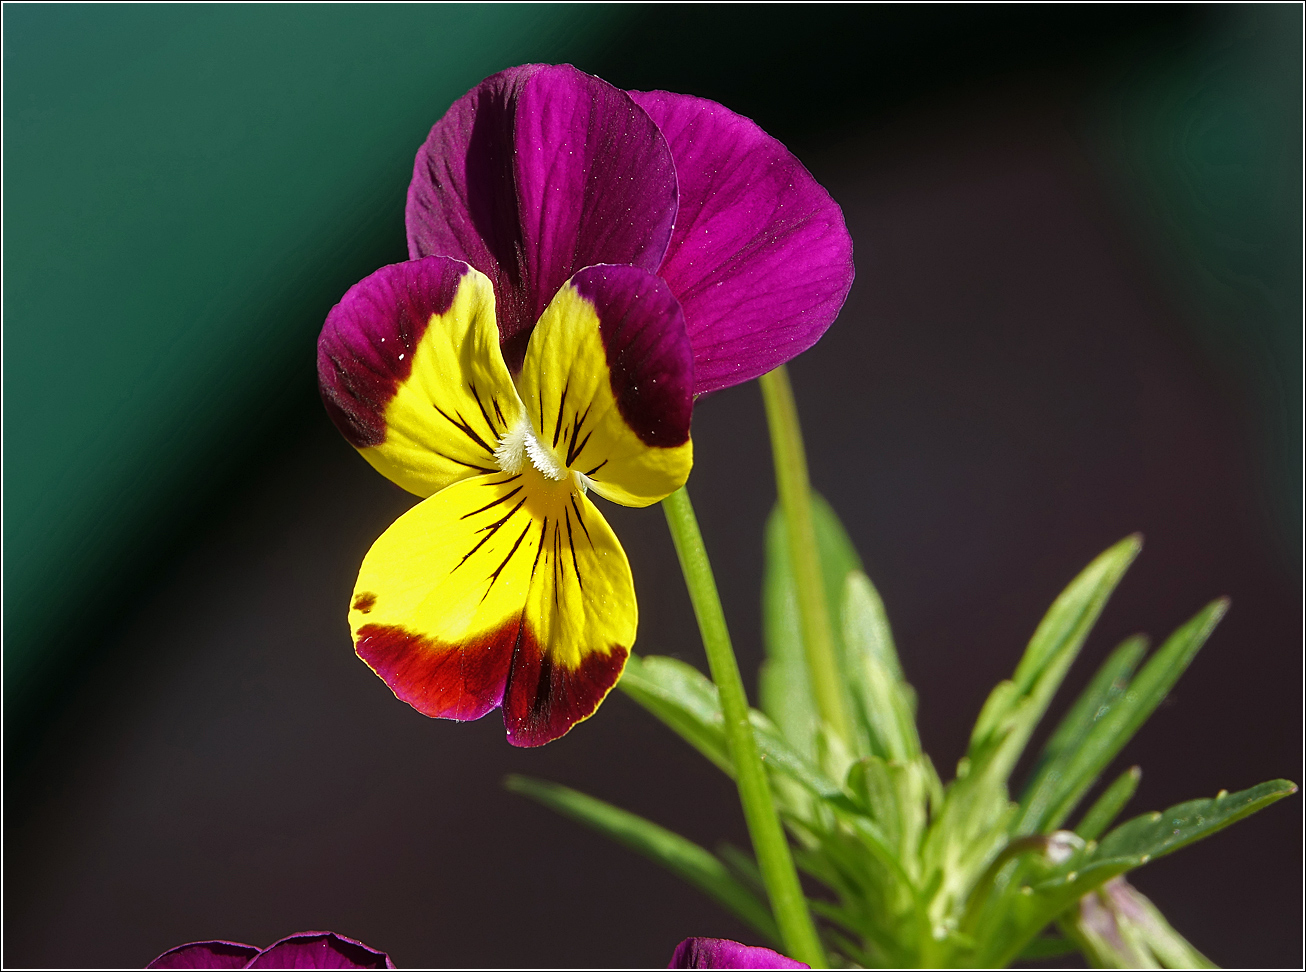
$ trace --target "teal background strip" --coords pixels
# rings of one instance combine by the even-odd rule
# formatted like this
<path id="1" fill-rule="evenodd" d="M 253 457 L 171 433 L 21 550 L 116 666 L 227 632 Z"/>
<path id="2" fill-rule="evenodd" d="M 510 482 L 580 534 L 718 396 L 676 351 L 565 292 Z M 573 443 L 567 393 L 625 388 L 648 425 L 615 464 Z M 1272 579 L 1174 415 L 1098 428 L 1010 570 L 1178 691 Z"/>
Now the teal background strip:
<path id="1" fill-rule="evenodd" d="M 450 102 L 491 72 L 525 61 L 574 59 L 629 15 L 629 9 L 570 5 L 290 5 L 100 6 L 22 5 L 4 9 L 5 693 L 12 700 L 41 674 L 44 648 L 74 613 L 93 605 L 102 574 L 129 563 L 138 546 L 158 543 L 169 519 L 230 470 L 256 442 L 277 446 L 280 397 L 312 380 L 312 357 L 305 355 L 326 312 L 344 290 L 371 269 L 378 251 L 403 260 L 402 207 L 415 149 Z"/>

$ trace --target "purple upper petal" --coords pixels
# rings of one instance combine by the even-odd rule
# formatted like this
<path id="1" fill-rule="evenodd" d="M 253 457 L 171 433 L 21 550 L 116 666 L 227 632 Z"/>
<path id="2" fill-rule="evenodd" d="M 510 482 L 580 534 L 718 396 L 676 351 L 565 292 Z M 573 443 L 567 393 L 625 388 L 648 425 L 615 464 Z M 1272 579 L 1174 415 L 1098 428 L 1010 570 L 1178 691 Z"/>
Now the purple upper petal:
<path id="1" fill-rule="evenodd" d="M 249 945 L 224 941 L 207 941 L 186 944 L 164 952 L 148 965 L 146 969 L 241 969 L 260 954 L 260 949 Z"/>
<path id="2" fill-rule="evenodd" d="M 253 969 L 394 969 L 394 965 L 386 953 L 375 950 L 357 941 L 329 932 L 301 932 L 283 939 L 264 950 L 245 967 Z"/>
<path id="3" fill-rule="evenodd" d="M 812 345 L 836 317 L 853 280 L 852 245 L 840 209 L 802 164 L 781 144 L 749 120 L 711 101 L 655 90 L 630 94 L 658 125 L 672 150 L 679 187 L 679 216 L 659 272 L 681 303 L 694 353 L 695 390 L 699 394 L 733 385 L 766 373 Z"/>
<path id="4" fill-rule="evenodd" d="M 676 216 L 676 174 L 670 151 L 658 128 L 627 94 L 570 66 L 526 65 L 493 75 L 458 101 L 434 127 L 417 155 L 406 211 L 410 256 L 444 255 L 466 261 L 493 280 L 505 361 L 514 372 L 520 369 L 531 328 L 560 285 L 581 268 L 598 263 L 631 264 L 655 272 L 665 252 Z"/>
<path id="5" fill-rule="evenodd" d="M 768 948 L 748 946 L 730 940 L 707 938 L 687 938 L 676 947 L 669 968 L 678 969 L 807 969 L 811 967 L 806 964 L 798 962 Z"/>

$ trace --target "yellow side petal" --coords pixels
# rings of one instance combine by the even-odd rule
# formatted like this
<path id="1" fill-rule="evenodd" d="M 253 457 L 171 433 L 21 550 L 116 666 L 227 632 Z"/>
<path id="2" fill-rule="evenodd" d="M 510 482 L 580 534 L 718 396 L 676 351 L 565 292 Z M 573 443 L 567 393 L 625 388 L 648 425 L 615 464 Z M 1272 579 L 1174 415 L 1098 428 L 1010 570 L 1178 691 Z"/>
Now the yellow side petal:
<path id="1" fill-rule="evenodd" d="M 500 351 L 493 288 L 488 278 L 468 265 L 445 257 L 432 257 L 383 268 L 355 286 L 329 315 L 319 342 L 319 380 L 329 413 L 346 436 L 380 473 L 416 495 L 427 496 L 462 478 L 499 470 L 493 454 L 501 436 L 520 422 L 521 404 Z"/>
<path id="2" fill-rule="evenodd" d="M 692 409 L 692 356 L 678 303 L 662 281 L 636 267 L 599 265 L 579 272 L 558 291 L 533 331 L 517 386 L 538 442 L 553 455 L 556 465 L 583 474 L 598 494 L 626 506 L 645 506 L 658 501 L 684 484 L 693 462 L 689 426 Z"/>

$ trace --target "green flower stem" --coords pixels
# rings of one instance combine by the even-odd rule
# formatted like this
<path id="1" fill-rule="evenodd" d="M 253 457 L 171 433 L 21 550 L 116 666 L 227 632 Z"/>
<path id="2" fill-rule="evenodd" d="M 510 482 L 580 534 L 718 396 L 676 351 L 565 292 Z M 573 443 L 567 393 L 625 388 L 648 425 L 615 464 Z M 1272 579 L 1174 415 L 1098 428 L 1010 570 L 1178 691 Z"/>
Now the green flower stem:
<path id="1" fill-rule="evenodd" d="M 732 760 L 745 819 L 787 955 L 816 968 L 828 967 L 827 959 L 809 913 L 751 728 L 747 697 L 731 643 L 712 570 L 687 490 L 683 487 L 663 500 L 663 507 L 698 622 L 712 677 L 718 688 L 728 749 Z"/>
<path id="2" fill-rule="evenodd" d="M 851 744 L 854 737 L 835 656 L 832 629 L 821 570 L 812 514 L 810 487 L 802 435 L 792 390 L 785 367 L 781 366 L 759 378 L 769 424 L 779 499 L 786 518 L 790 557 L 794 573 L 802 634 L 817 709 L 823 721 L 847 743 Z"/>

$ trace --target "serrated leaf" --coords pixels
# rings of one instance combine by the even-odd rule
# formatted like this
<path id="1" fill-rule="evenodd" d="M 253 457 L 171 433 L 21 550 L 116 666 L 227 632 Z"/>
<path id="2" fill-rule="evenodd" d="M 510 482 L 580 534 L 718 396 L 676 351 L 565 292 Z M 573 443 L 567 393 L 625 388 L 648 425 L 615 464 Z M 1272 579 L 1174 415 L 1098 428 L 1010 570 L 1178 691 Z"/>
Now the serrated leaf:
<path id="1" fill-rule="evenodd" d="M 1013 834 L 1045 832 L 1055 828 L 1045 825 L 1045 816 L 1066 797 L 1065 778 L 1066 771 L 1092 730 L 1109 712 L 1124 693 L 1133 674 L 1147 647 L 1145 637 L 1136 636 L 1126 640 L 1113 651 L 1063 719 L 1046 745 L 1020 803 L 1021 808 L 1013 828 Z"/>
<path id="2" fill-rule="evenodd" d="M 1061 826 L 1096 779 L 1163 700 L 1193 659 L 1229 606 L 1227 599 L 1219 599 L 1210 604 L 1172 634 L 1162 646 L 1156 650 L 1124 692 L 1118 695 L 1096 721 L 1066 762 L 1057 785 L 1058 798 L 1041 816 L 1041 830 Z"/>
<path id="3" fill-rule="evenodd" d="M 1129 859 L 1142 863 L 1163 856 L 1210 835 L 1296 791 L 1298 786 L 1286 780 L 1273 780 L 1234 794 L 1224 793 L 1216 797 L 1185 802 L 1162 812 L 1156 812 L 1135 817 L 1108 833 L 1089 857 L 1094 861 Z"/>
<path id="4" fill-rule="evenodd" d="M 740 918 L 773 944 L 779 943 L 779 934 L 769 908 L 761 899 L 734 877 L 720 860 L 696 843 L 632 813 L 559 784 L 513 775 L 505 779 L 505 786 L 595 830 L 665 867 L 702 891 Z"/>
<path id="5" fill-rule="evenodd" d="M 1115 819 L 1134 794 L 1141 778 L 1141 768 L 1134 766 L 1122 773 L 1088 810 L 1074 831 L 1085 840 L 1095 840 Z"/>

